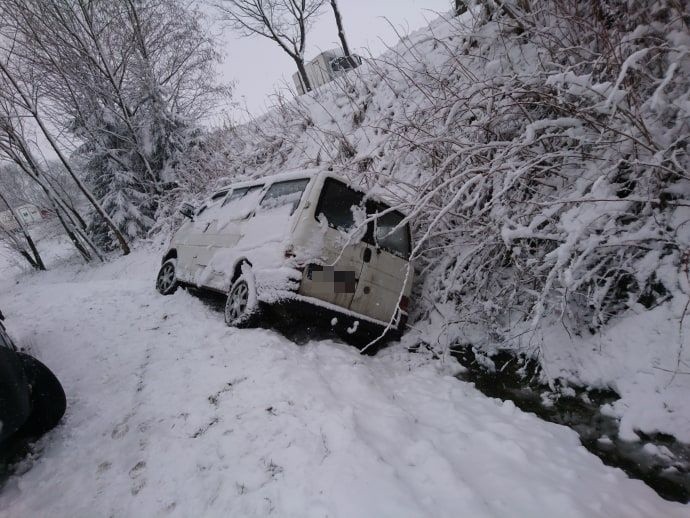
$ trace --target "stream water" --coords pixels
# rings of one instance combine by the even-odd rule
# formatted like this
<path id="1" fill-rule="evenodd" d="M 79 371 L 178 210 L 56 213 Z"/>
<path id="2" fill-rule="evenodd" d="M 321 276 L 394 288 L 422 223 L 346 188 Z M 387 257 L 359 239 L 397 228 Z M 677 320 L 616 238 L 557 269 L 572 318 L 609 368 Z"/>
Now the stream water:
<path id="1" fill-rule="evenodd" d="M 467 369 L 457 378 L 473 383 L 477 389 L 489 396 L 511 401 L 523 411 L 531 412 L 545 420 L 570 427 L 578 433 L 582 444 L 591 452 L 601 458 L 604 463 L 621 469 L 632 478 L 643 480 L 664 499 L 686 503 L 690 500 L 690 445 L 678 442 L 671 435 L 638 433 L 640 441 L 624 441 L 618 438 L 618 420 L 601 412 L 601 405 L 618 400 L 616 392 L 570 387 L 562 391 L 553 391 L 538 382 L 536 363 L 507 353 L 500 353 L 490 358 L 497 367 L 493 370 L 485 367 L 486 362 L 478 360 L 471 345 L 457 345 L 452 350 L 452 354 Z"/>

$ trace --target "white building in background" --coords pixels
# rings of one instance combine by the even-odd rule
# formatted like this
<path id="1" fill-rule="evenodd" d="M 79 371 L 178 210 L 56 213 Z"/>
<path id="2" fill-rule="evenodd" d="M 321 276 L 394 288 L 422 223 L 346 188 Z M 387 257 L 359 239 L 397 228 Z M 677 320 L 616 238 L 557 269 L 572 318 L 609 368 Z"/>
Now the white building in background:
<path id="1" fill-rule="evenodd" d="M 29 226 L 43 219 L 39 208 L 31 204 L 24 204 L 14 208 L 15 212 L 24 225 Z M 7 230 L 12 230 L 17 229 L 18 225 L 13 216 L 12 211 L 8 210 L 0 212 L 0 226 Z"/>
<path id="2" fill-rule="evenodd" d="M 353 54 L 348 58 L 340 48 L 325 51 L 316 56 L 313 60 L 305 64 L 306 73 L 312 88 L 314 89 L 331 81 L 340 75 L 363 64 L 360 56 Z M 298 92 L 300 96 L 307 91 L 298 71 L 292 77 Z"/>

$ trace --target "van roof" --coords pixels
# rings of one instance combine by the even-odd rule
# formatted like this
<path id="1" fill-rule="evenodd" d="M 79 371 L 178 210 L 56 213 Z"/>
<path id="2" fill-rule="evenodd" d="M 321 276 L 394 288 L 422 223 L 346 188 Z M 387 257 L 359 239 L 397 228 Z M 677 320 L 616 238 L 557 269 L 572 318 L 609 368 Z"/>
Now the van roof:
<path id="1" fill-rule="evenodd" d="M 215 192 L 219 192 L 235 188 L 239 188 L 254 185 L 260 184 L 264 185 L 268 183 L 274 183 L 282 181 L 287 181 L 295 179 L 316 177 L 319 174 L 325 172 L 319 169 L 299 169 L 273 175 L 251 179 L 226 185 Z"/>
<path id="2" fill-rule="evenodd" d="M 321 175 L 333 178 L 345 183 L 355 190 L 365 193 L 369 199 L 382 202 L 390 206 L 390 201 L 388 201 L 382 196 L 377 193 L 367 193 L 365 189 L 360 186 L 354 184 L 345 177 L 331 171 L 317 168 L 305 168 L 303 169 L 297 169 L 278 174 L 251 179 L 226 185 L 215 191 L 216 193 L 254 185 L 261 185 L 272 184 L 277 182 L 286 181 L 304 178 L 312 178 Z"/>

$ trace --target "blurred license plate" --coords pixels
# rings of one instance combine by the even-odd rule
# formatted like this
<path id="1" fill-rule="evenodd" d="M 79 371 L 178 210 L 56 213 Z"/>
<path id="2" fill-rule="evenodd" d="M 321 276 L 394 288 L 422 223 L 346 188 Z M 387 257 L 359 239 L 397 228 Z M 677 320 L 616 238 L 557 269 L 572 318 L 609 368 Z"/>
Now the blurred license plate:
<path id="1" fill-rule="evenodd" d="M 307 272 L 307 277 L 315 283 L 325 283 L 332 286 L 334 293 L 355 293 L 356 283 L 355 271 L 343 270 L 337 270 L 330 266 L 310 265 Z"/>

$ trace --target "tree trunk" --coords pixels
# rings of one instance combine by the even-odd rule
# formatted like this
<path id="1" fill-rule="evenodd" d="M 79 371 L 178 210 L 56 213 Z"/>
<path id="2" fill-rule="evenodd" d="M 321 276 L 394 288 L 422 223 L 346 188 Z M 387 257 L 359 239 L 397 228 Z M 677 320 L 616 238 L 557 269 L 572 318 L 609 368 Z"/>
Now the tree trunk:
<path id="1" fill-rule="evenodd" d="M 301 78 L 305 88 L 305 92 L 309 92 L 313 90 L 307 74 L 305 66 L 303 61 L 300 57 L 292 56 L 295 62 L 298 69 L 299 74 Z"/>
<path id="2" fill-rule="evenodd" d="M 103 261 L 103 257 L 86 233 L 85 228 L 81 226 L 82 219 L 76 210 L 70 207 L 44 178 L 42 173 L 35 159 L 21 136 L 12 133 L 11 138 L 23 157 L 25 161 L 12 150 L 5 149 L 11 159 L 34 181 L 41 187 L 54 209 L 56 214 L 67 234 L 86 262 L 91 261 L 91 255 L 82 243 L 91 248 L 99 260 Z M 75 220 L 75 215 L 80 217 Z"/>
<path id="3" fill-rule="evenodd" d="M 45 271 L 46 269 L 45 265 L 32 238 L 28 232 L 23 235 L 24 236 L 31 250 L 36 266 L 37 270 Z"/>
<path id="4" fill-rule="evenodd" d="M 356 67 L 356 63 L 354 61 L 351 57 L 351 53 L 347 42 L 343 26 L 342 19 L 337 2 L 337 0 L 331 0 L 331 4 L 334 15 L 339 36 L 344 54 L 348 59 L 352 67 Z"/>
<path id="5" fill-rule="evenodd" d="M 67 235 L 72 242 L 75 247 L 80 253 L 82 257 L 88 264 L 92 259 L 90 254 L 83 245 L 75 233 L 70 227 L 63 217 L 59 210 L 56 210 L 56 214 L 62 225 Z M 102 261 L 102 256 L 98 258 Z"/>
<path id="6" fill-rule="evenodd" d="M 31 265 L 31 267 L 37 270 L 45 270 L 45 268 L 39 268 L 38 264 L 36 263 L 29 253 L 25 250 L 20 250 L 20 255 L 25 258 L 27 262 Z"/>
<path id="7" fill-rule="evenodd" d="M 33 240 L 21 219 L 10 204 L 8 200 L 0 192 L 0 199 L 8 208 L 19 228 L 23 236 L 31 251 L 31 255 L 25 250 L 20 250 L 20 252 L 35 269 L 45 271 L 46 269 L 45 265 L 37 249 Z"/>

